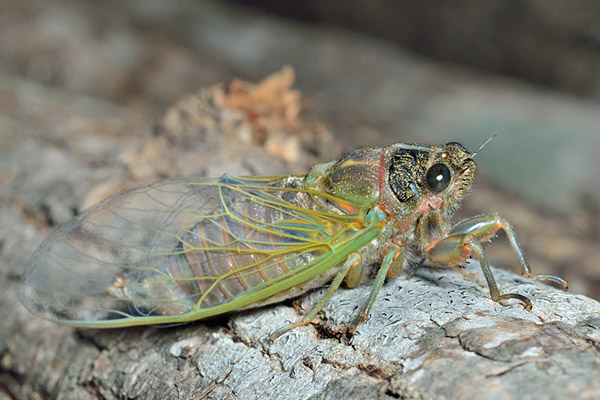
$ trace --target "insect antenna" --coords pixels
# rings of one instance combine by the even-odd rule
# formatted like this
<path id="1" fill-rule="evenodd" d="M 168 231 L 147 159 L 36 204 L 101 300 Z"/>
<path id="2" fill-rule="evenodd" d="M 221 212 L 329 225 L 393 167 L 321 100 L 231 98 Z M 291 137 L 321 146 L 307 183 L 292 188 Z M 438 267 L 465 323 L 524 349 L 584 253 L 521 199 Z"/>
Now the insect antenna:
<path id="1" fill-rule="evenodd" d="M 474 158 L 487 144 L 502 132 L 504 131 L 505 127 L 503 127 L 500 129 L 493 135 L 484 142 L 476 151 L 472 153 L 472 157 Z"/>

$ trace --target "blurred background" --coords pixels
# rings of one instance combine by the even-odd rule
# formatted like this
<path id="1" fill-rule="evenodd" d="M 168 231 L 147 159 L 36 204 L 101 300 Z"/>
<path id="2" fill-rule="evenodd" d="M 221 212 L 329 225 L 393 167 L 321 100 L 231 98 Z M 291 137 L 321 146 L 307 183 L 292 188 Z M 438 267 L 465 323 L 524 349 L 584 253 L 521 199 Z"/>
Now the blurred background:
<path id="1" fill-rule="evenodd" d="M 295 70 L 296 87 L 302 94 L 302 121 L 323 124 L 336 140 L 316 153 L 321 161 L 329 161 L 356 147 L 399 142 L 444 143 L 457 140 L 473 151 L 498 131 L 502 132 L 478 154 L 479 173 L 473 194 L 465 202 L 459 217 L 497 211 L 512 222 L 535 272 L 555 273 L 569 280 L 572 291 L 600 299 L 600 3 L 594 0 L 520 1 L 368 1 L 346 0 L 287 2 L 270 1 L 66 0 L 54 1 L 28 0 L 0 4 L 0 275 L 16 283 L 28 256 L 52 226 L 66 221 L 88 204 L 90 192 L 106 193 L 102 186 L 127 170 L 127 161 L 154 132 L 155 126 L 172 104 L 204 87 L 236 78 L 257 82 L 288 64 Z M 516 270 L 518 265 L 503 236 L 487 247 L 491 263 Z M 308 165 L 288 161 L 277 170 L 254 168 L 255 173 L 304 173 Z M 228 170 L 226 161 L 220 169 L 210 170 L 214 175 Z"/>

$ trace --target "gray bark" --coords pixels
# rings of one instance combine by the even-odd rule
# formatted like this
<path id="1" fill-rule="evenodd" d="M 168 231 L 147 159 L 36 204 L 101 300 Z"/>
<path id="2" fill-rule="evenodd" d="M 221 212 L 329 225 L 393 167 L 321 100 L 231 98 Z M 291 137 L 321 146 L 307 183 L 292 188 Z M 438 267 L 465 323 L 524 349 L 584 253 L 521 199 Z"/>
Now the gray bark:
<path id="1" fill-rule="evenodd" d="M 285 20 L 220 1 L 157 2 L 64 0 L 50 3 L 31 0 L 1 4 L 0 43 L 0 398 L 457 398 L 600 398 L 598 378 L 598 302 L 575 293 L 598 297 L 600 277 L 598 158 L 600 110 L 595 99 L 577 99 L 518 82 L 420 59 L 402 49 L 349 32 Z M 574 293 L 564 293 L 495 268 L 501 291 L 522 293 L 532 298 L 533 310 L 526 313 L 518 303 L 503 307 L 491 301 L 485 283 L 475 262 L 463 270 L 420 271 L 410 282 L 403 276 L 385 283 L 369 319 L 351 340 L 340 335 L 366 299 L 369 286 L 339 291 L 310 326 L 296 329 L 272 343 L 266 339 L 270 332 L 298 318 L 316 302 L 322 291 L 274 306 L 164 329 L 148 327 L 103 331 L 78 330 L 45 322 L 27 313 L 18 301 L 19 277 L 30 254 L 51 229 L 102 198 L 141 183 L 174 176 L 237 174 L 305 173 L 312 164 L 339 158 L 340 150 L 399 141 L 439 143 L 458 140 L 472 150 L 503 126 L 507 129 L 477 157 L 481 171 L 473 194 L 463 203 L 462 217 L 495 210 L 512 222 L 535 272 L 557 273 L 570 281 Z M 459 30 L 468 24 L 471 38 L 506 66 L 526 61 L 537 78 L 543 68 L 567 78 L 556 86 L 583 88 L 592 96 L 598 58 L 572 45 L 571 28 L 558 31 L 548 28 L 525 19 L 517 21 L 540 31 L 540 38 L 522 41 L 519 30 L 506 29 L 503 18 L 488 21 L 488 13 L 463 15 L 454 7 L 448 9 Z M 217 86 L 177 103 L 162 116 L 165 107 L 196 88 L 241 75 L 258 79 L 286 64 L 293 64 L 308 100 L 303 104 L 289 87 L 273 85 L 265 103 L 244 96 L 244 85 L 238 86 L 234 104 L 224 104 L 224 86 Z M 567 22 L 593 36 L 586 22 L 595 19 L 589 11 L 582 13 L 552 13 L 552 25 Z M 486 249 L 492 264 L 515 265 L 516 259 L 502 238 Z M 476 58 L 474 47 L 456 40 L 456 31 L 442 29 L 439 37 Z M 301 104 L 309 106 L 305 121 L 324 120 L 335 132 L 337 140 L 319 123 L 302 123 L 295 116 Z M 500 41 L 479 34 L 482 23 L 496 34 L 509 34 Z M 384 9 L 393 26 L 403 30 L 397 15 Z M 538 14 L 557 9 L 541 3 L 533 8 Z M 361 9 L 346 9 L 368 19 Z M 370 20 L 381 26 L 380 14 Z M 546 42 L 559 52 L 547 52 Z M 436 35 L 433 28 L 422 35 Z"/>
<path id="2" fill-rule="evenodd" d="M 5 398 L 129 398 L 300 399 L 333 398 L 367 399 L 406 398 L 490 399 L 513 398 L 597 398 L 600 394 L 600 303 L 584 296 L 567 293 L 533 282 L 502 269 L 493 269 L 502 291 L 524 294 L 533 301 L 533 310 L 527 311 L 517 302 L 504 307 L 492 301 L 476 261 L 461 270 L 421 270 L 409 281 L 403 275 L 384 284 L 369 318 L 351 339 L 342 334 L 367 297 L 369 286 L 339 290 L 310 326 L 298 328 L 271 342 L 268 334 L 288 323 L 297 320 L 323 295 L 323 288 L 290 302 L 169 328 L 143 327 L 100 331 L 75 329 L 46 322 L 30 315 L 17 303 L 18 271 L 9 272 L 2 284 L 2 349 L 0 369 L 0 389 Z M 46 234 L 45 222 L 62 219 L 73 199 L 64 199 L 88 178 L 96 182 L 87 198 L 76 199 L 76 207 L 150 177 L 203 173 L 217 176 L 220 172 L 259 173 L 280 169 L 304 169 L 326 155 L 308 149 L 335 151 L 329 132 L 304 125 L 295 117 L 300 96 L 290 88 L 289 70 L 256 87 L 238 82 L 226 89 L 216 85 L 171 107 L 150 137 L 128 155 L 120 175 L 110 162 L 98 170 L 79 168 L 77 159 L 40 151 L 35 179 L 15 189 L 28 212 L 13 213 L 9 207 L 1 207 L 4 230 L 12 228 L 14 235 L 3 235 L 3 263 L 23 264 L 27 254 L 18 249 L 31 247 Z M 64 187 L 52 184 L 56 167 L 73 172 Z M 13 156 L 22 159 L 28 147 L 19 146 Z M 120 135 L 111 142 L 132 145 Z M 262 89 L 261 103 L 252 100 Z M 260 118 L 248 117 L 260 111 Z"/>

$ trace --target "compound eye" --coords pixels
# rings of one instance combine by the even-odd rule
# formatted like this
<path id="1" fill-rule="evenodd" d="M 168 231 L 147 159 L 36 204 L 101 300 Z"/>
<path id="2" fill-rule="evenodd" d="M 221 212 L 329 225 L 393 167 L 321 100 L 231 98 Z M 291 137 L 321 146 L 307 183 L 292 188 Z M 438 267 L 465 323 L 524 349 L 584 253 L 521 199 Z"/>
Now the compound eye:
<path id="1" fill-rule="evenodd" d="M 451 179 L 451 175 L 450 171 L 447 166 L 441 163 L 439 163 L 431 166 L 426 174 L 426 181 L 427 185 L 432 192 L 437 193 L 444 191 L 450 183 Z"/>

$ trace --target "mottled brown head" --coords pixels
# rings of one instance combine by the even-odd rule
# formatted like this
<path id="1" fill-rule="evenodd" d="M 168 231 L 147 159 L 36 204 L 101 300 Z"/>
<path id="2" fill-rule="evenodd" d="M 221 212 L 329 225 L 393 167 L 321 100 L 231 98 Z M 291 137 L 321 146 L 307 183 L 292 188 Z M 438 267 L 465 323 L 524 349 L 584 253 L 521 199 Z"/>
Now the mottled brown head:
<path id="1" fill-rule="evenodd" d="M 430 210 L 437 210 L 445 215 L 451 214 L 472 185 L 476 166 L 471 154 L 460 144 L 452 142 L 442 146 L 427 146 L 404 144 L 396 144 L 388 148 L 387 183 L 387 188 L 382 188 L 379 200 L 388 213 L 400 218 L 411 216 L 415 217 Z"/>
<path id="2" fill-rule="evenodd" d="M 306 177 L 308 187 L 328 193 L 345 200 L 355 206 L 369 208 L 378 205 L 401 224 L 409 224 L 421 215 L 433 210 L 444 218 L 449 217 L 472 184 L 475 172 L 475 164 L 471 154 L 460 144 L 452 142 L 442 146 L 430 146 L 399 143 L 383 148 L 366 148 L 353 151 L 339 161 L 315 166 Z"/>
<path id="3" fill-rule="evenodd" d="M 455 142 L 451 142 L 442 147 L 442 151 L 437 154 L 441 162 L 435 164 L 430 167 L 426 176 L 426 183 L 432 192 L 441 191 L 439 192 L 448 191 L 449 201 L 454 202 L 460 201 L 470 189 L 475 177 L 476 165 L 472 155 L 460 144 Z M 451 174 L 447 179 L 445 170 L 441 165 L 445 166 Z M 441 179 L 439 173 L 440 169 L 443 170 Z"/>

